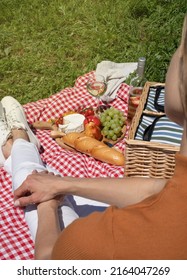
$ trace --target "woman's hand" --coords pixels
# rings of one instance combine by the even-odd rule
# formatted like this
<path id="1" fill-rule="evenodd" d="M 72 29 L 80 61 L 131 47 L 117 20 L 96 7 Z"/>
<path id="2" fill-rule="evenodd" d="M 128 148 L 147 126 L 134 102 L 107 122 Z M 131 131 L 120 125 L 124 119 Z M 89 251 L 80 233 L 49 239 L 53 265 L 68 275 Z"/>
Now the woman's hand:
<path id="1" fill-rule="evenodd" d="M 17 206 L 22 206 L 20 207 L 26 206 L 30 204 L 35 204 L 53 199 L 54 198 L 58 195 L 57 190 L 57 186 L 62 180 L 60 175 L 54 175 L 54 173 L 46 171 L 39 172 L 35 171 L 33 171 L 33 173 L 27 177 L 25 181 L 22 184 L 14 193 L 14 205 Z"/>
<path id="2" fill-rule="evenodd" d="M 59 195 L 54 198 L 43 202 L 40 202 L 37 206 L 37 210 L 39 211 L 43 211 L 43 209 L 48 208 L 58 209 L 58 207 L 63 205 L 64 197 L 64 195 Z"/>

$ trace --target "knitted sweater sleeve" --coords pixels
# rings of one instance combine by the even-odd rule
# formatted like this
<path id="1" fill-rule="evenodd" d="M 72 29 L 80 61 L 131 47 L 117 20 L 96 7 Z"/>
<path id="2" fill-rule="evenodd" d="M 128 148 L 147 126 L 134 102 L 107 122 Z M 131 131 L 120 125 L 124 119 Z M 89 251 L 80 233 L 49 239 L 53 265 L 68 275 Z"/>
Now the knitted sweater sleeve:
<path id="1" fill-rule="evenodd" d="M 80 260 L 113 259 L 114 251 L 114 242 L 112 226 L 113 214 L 113 209 L 114 208 L 110 207 L 103 212 L 95 212 L 84 218 L 80 218 L 75 221 L 62 231 L 54 247 L 52 255 L 52 259 L 57 260 L 61 259 L 68 260 Z"/>

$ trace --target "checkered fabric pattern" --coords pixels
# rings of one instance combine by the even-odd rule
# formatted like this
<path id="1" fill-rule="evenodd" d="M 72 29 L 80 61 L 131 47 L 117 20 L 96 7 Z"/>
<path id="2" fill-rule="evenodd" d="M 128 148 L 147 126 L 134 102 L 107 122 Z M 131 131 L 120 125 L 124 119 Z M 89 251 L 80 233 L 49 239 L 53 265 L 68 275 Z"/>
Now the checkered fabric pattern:
<path id="1" fill-rule="evenodd" d="M 13 197 L 11 185 L 11 178 L 2 167 L 0 170 L 0 260 L 16 259 L 19 260 L 34 259 L 34 244 L 30 236 L 28 228 L 24 218 L 23 210 L 13 206 Z M 115 166 L 95 160 L 95 159 L 79 152 L 74 153 L 70 151 L 62 149 L 49 135 L 50 132 L 46 130 L 37 130 L 36 134 L 41 142 L 43 149 L 43 153 L 41 154 L 43 161 L 60 172 L 62 176 L 85 177 L 122 177 L 124 173 L 124 168 L 119 166 Z M 89 77 L 95 73 L 93 71 L 78 78 L 75 83 L 74 87 L 70 88 L 66 88 L 48 98 L 24 105 L 24 109 L 29 123 L 39 120 L 47 121 L 48 119 L 57 117 L 61 114 L 71 110 L 75 110 L 82 107 L 96 106 L 96 99 L 89 94 L 86 89 L 86 83 Z M 110 104 L 113 106 L 127 114 L 128 104 L 128 94 L 129 86 L 123 83 L 118 91 L 116 99 Z M 123 152 L 125 148 L 124 139 L 115 145 Z"/>

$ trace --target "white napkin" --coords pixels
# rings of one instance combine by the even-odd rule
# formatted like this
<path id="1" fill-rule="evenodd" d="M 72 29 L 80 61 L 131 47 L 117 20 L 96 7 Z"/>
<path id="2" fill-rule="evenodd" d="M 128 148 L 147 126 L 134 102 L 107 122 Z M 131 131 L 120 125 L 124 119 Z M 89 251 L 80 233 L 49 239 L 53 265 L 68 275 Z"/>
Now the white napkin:
<path id="1" fill-rule="evenodd" d="M 130 73 L 134 72 L 137 68 L 137 62 L 127 63 L 117 63 L 110 61 L 103 61 L 99 63 L 98 62 L 96 69 L 96 73 L 95 71 L 96 78 L 100 75 L 104 76 L 107 81 L 107 89 L 105 93 L 101 98 L 104 102 L 109 102 L 115 99 L 116 95 L 117 92 L 120 86 L 129 75 Z"/>

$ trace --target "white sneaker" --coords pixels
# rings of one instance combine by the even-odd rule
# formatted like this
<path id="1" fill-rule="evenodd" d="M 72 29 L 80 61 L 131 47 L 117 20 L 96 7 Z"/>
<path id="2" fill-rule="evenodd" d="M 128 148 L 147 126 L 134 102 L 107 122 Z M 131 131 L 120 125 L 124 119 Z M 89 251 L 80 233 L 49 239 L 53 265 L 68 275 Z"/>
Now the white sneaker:
<path id="1" fill-rule="evenodd" d="M 6 142 L 9 137 L 10 137 L 11 133 L 11 131 L 7 124 L 5 119 L 4 110 L 2 105 L 0 101 L 0 167 L 2 167 L 5 161 L 5 159 L 2 151 L 2 147 Z"/>
<path id="2" fill-rule="evenodd" d="M 7 123 L 10 129 L 16 128 L 20 129 L 19 128 L 26 130 L 27 133 L 30 141 L 36 145 L 39 150 L 41 145 L 39 141 L 29 126 L 26 117 L 23 107 L 21 105 L 17 100 L 10 96 L 5 96 L 1 101 L 3 108 L 4 106 L 5 111 L 5 115 Z"/>

